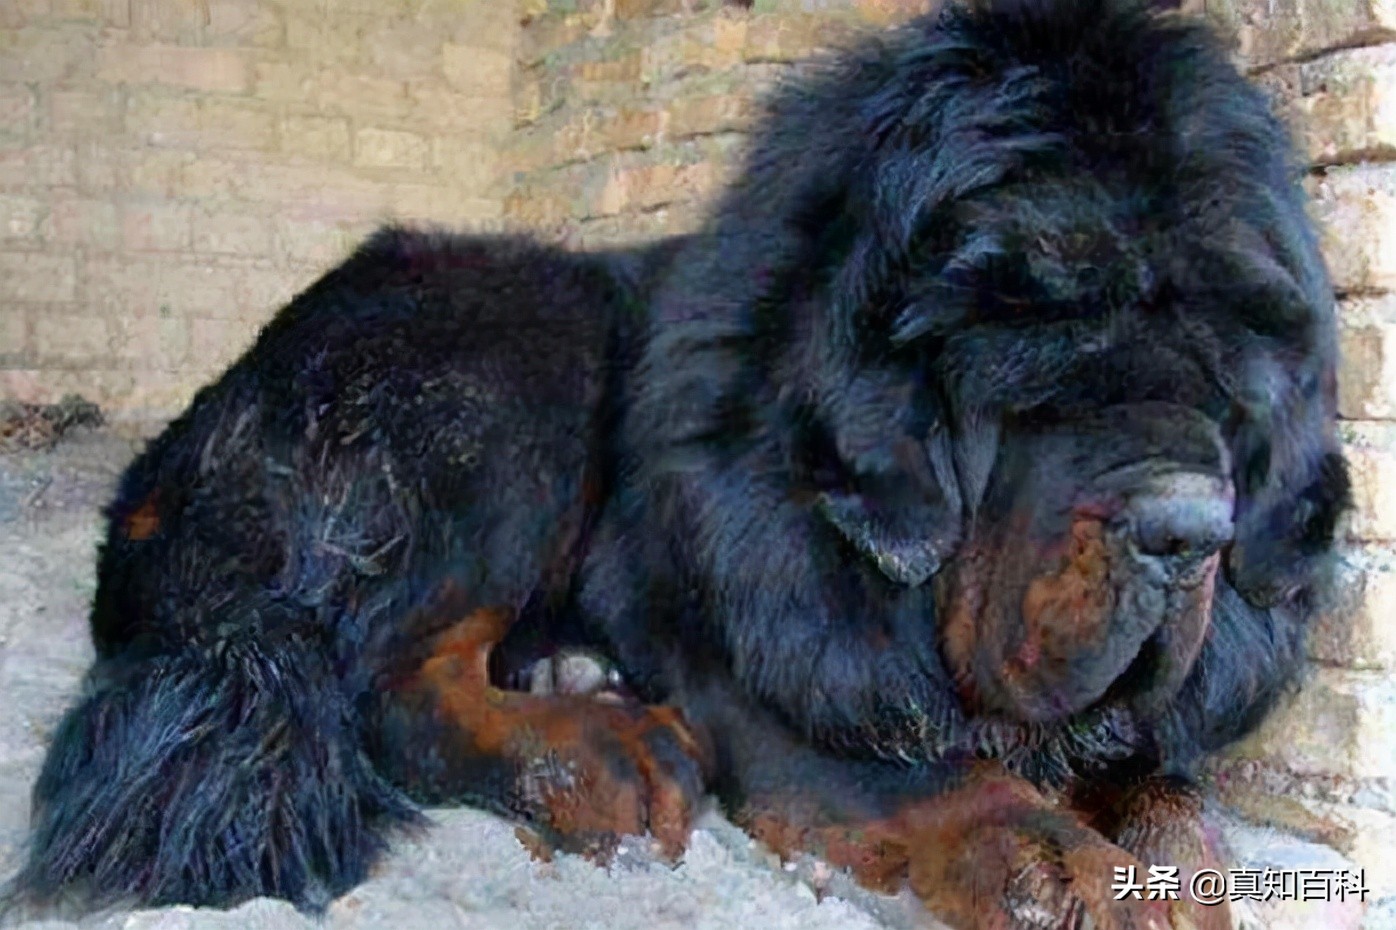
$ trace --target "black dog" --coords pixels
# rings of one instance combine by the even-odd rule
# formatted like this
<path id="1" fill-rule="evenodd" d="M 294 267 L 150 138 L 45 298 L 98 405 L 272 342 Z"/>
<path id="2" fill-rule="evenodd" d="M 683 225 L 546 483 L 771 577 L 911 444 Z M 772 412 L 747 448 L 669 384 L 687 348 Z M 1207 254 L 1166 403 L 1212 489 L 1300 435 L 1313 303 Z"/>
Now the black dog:
<path id="1" fill-rule="evenodd" d="M 225 904 L 266 893 L 315 909 L 358 882 L 419 802 L 476 804 L 524 819 L 544 844 L 604 853 L 617 834 L 650 831 L 670 855 L 682 851 L 696 797 L 714 790 L 734 816 L 780 850 L 815 849 L 879 887 L 909 883 L 933 913 L 958 926 L 1020 926 L 1049 914 L 1066 926 L 1090 912 L 1097 927 L 1164 926 L 1189 904 L 1111 900 L 1113 866 L 1210 861 L 1188 777 L 1200 756 L 1247 732 L 1295 679 L 1348 484 L 1334 429 L 1334 330 L 1330 290 L 1278 123 L 1202 28 L 1109 0 L 992 0 L 948 9 L 855 49 L 776 94 L 740 181 L 697 235 L 641 253 L 571 255 L 519 240 L 383 232 L 280 312 L 250 351 L 132 464 L 111 507 L 91 622 L 98 658 L 36 784 L 32 853 L 14 888 L 21 900 Z M 569 647 L 601 652 L 622 679 L 607 695 L 522 690 L 537 661 Z M 1217 927 L 1225 909 L 1201 909 L 1188 919 Z"/>

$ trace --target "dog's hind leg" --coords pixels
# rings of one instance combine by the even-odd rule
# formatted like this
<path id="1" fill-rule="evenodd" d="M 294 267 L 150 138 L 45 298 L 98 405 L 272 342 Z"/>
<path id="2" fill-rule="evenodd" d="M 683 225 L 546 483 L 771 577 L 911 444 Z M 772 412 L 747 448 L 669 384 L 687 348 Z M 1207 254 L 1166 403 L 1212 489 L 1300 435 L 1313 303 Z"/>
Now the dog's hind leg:
<path id="1" fill-rule="evenodd" d="M 703 787 L 706 752 L 674 708 L 587 694 L 534 694 L 502 690 L 491 683 L 488 672 L 490 650 L 502 639 L 514 616 L 508 609 L 477 609 L 430 640 L 429 653 L 415 667 L 375 687 L 366 740 L 376 769 L 418 801 L 431 804 L 466 803 L 519 819 L 538 834 L 544 849 L 560 849 L 607 857 L 621 836 L 650 833 L 666 857 L 682 853 Z"/>

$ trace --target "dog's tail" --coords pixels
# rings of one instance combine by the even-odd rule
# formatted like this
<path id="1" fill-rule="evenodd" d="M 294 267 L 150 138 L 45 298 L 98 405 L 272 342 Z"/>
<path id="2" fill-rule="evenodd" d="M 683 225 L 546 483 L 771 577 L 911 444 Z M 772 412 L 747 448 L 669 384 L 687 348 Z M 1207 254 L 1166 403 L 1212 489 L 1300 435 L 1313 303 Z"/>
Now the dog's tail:
<path id="1" fill-rule="evenodd" d="M 34 793 L 33 831 L 27 862 L 3 894 L 9 909 L 74 904 L 87 908 L 121 903 L 230 905 L 261 894 L 287 898 L 306 910 L 320 910 L 335 896 L 363 880 L 391 828 L 421 822 L 413 806 L 376 774 L 364 755 L 352 705 L 331 673 L 329 657 L 309 644 L 292 637 L 275 642 L 233 641 L 167 656 L 99 661 L 88 677 L 84 696 L 60 723 Z"/>

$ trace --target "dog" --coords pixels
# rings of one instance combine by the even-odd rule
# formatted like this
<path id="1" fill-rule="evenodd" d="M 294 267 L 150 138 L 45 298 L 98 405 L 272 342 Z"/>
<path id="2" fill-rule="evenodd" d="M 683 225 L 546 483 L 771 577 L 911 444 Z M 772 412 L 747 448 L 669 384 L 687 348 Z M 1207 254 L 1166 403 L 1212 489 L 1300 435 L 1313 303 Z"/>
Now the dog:
<path id="1" fill-rule="evenodd" d="M 1203 26 L 1124 0 L 967 0 L 845 49 L 786 83 L 768 99 L 739 177 L 695 234 L 632 250 L 572 252 L 527 239 L 385 229 L 281 310 L 249 350 L 131 464 L 110 507 L 91 619 L 96 661 L 57 731 L 35 790 L 30 856 L 10 889 L 15 901 L 219 905 L 272 894 L 313 912 L 361 881 L 397 832 L 422 824 L 421 804 L 473 804 L 524 823 L 537 847 L 606 856 L 623 834 L 649 834 L 663 855 L 678 857 L 704 795 L 779 853 L 816 852 L 874 888 L 910 888 L 929 914 L 956 927 L 1228 927 L 1226 911 L 1187 900 L 1114 900 L 1115 870 L 1168 864 L 1188 873 L 1219 860 L 1194 780 L 1201 759 L 1250 730 L 1301 677 L 1304 630 L 1321 605 L 1349 481 L 1336 434 L 1333 295 L 1281 126 Z M 607 678 L 572 682 L 556 671 L 577 654 L 597 656 Z"/>

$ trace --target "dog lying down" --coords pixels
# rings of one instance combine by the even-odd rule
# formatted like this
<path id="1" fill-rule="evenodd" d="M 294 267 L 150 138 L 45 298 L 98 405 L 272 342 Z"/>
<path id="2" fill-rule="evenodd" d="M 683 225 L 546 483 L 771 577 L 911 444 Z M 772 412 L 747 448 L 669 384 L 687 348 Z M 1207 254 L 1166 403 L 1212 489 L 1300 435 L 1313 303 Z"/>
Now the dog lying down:
<path id="1" fill-rule="evenodd" d="M 944 10 L 852 46 L 789 81 L 768 100 L 739 178 L 694 235 L 632 251 L 572 253 L 523 239 L 384 230 L 278 312 L 256 343 L 130 466 L 110 507 L 90 623 L 98 658 L 56 734 L 34 794 L 33 841 L 11 901 L 227 905 L 271 894 L 313 911 L 355 886 L 423 803 L 475 805 L 527 824 L 541 847 L 606 856 L 622 835 L 648 833 L 669 857 L 681 857 L 698 800 L 711 793 L 734 820 L 781 854 L 813 851 L 875 889 L 910 888 L 929 914 L 955 927 L 1229 927 L 1228 911 L 1189 900 L 1114 900 L 1115 868 L 1178 865 L 1182 880 L 1220 857 L 1191 779 L 1201 758 L 1249 731 L 1296 680 L 1349 486 L 1335 433 L 1335 337 L 1331 292 L 1280 125 L 1203 26 L 1121 0 L 987 0 Z M 570 680 L 557 655 L 600 655 L 610 679 Z"/>

